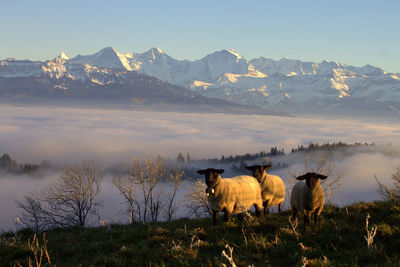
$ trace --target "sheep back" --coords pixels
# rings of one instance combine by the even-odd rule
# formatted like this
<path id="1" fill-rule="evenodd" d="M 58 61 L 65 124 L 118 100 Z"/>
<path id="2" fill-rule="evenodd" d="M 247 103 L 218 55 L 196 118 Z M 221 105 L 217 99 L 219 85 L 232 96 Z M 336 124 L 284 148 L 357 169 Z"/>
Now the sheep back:
<path id="1" fill-rule="evenodd" d="M 211 209 L 217 211 L 223 211 L 224 207 L 229 213 L 241 213 L 246 211 L 250 209 L 252 205 L 256 204 L 257 206 L 262 207 L 261 190 L 259 182 L 253 177 L 249 176 L 237 176 L 230 178 L 221 178 L 221 182 L 214 188 L 214 193 L 208 196 L 208 202 Z"/>
<path id="2" fill-rule="evenodd" d="M 279 204 L 283 202 L 284 201 L 285 193 L 285 185 L 281 178 L 280 177 L 276 175 L 272 175 L 268 174 L 265 172 L 263 177 L 260 183 L 262 192 L 262 201 L 264 202 L 268 201 L 271 207 Z"/>

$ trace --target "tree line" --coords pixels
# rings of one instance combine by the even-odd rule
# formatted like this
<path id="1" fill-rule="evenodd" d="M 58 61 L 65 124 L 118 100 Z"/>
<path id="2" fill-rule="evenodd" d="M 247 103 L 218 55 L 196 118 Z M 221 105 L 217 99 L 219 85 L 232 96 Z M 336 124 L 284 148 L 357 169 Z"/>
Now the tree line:
<path id="1" fill-rule="evenodd" d="M 256 160 L 268 157 L 273 157 L 277 156 L 286 155 L 284 148 L 271 147 L 269 151 L 262 151 L 255 153 L 251 153 L 231 155 L 222 155 L 218 158 L 213 158 L 193 160 L 188 151 L 187 153 L 186 160 L 183 153 L 179 152 L 176 158 L 178 162 L 203 161 L 206 161 L 210 163 L 217 164 L 235 163 L 239 162 Z M 353 144 L 348 144 L 344 142 L 340 141 L 338 142 L 328 143 L 330 142 L 320 144 L 317 142 L 311 142 L 307 145 L 298 145 L 297 148 L 292 148 L 290 154 L 301 152 L 326 151 L 333 151 L 342 149 L 346 148 L 365 147 L 372 147 L 376 146 L 375 143 L 366 143 L 356 142 Z"/>
<path id="2" fill-rule="evenodd" d="M 51 165 L 50 161 L 46 160 L 39 164 L 24 163 L 24 164 L 17 163 L 14 159 L 12 159 L 8 153 L 4 153 L 0 158 L 0 171 L 6 172 L 14 174 L 33 174 L 42 169 L 47 169 L 51 167 Z"/>

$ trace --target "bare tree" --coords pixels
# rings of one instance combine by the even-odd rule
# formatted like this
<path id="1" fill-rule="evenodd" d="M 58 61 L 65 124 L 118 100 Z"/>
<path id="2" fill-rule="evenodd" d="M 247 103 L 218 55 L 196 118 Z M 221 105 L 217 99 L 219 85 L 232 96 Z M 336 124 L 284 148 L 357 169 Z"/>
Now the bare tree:
<path id="1" fill-rule="evenodd" d="M 45 228 L 56 226 L 66 226 L 75 225 L 84 226 L 89 215 L 94 215 L 101 204 L 97 197 L 100 192 L 101 188 L 102 171 L 97 169 L 94 163 L 90 162 L 85 162 L 80 165 L 68 165 L 63 168 L 57 182 L 53 185 L 49 186 L 38 193 L 32 192 L 24 196 L 24 202 L 17 202 L 19 207 L 23 209 L 23 217 L 22 222 L 28 226 L 38 230 Z"/>
<path id="2" fill-rule="evenodd" d="M 176 168 L 169 171 L 168 181 L 172 188 L 169 198 L 167 202 L 166 212 L 168 221 L 171 221 L 178 208 L 178 206 L 176 202 L 176 198 L 178 190 L 181 185 L 183 176 L 184 176 L 184 171 L 177 168 Z"/>
<path id="3" fill-rule="evenodd" d="M 161 207 L 161 196 L 155 196 L 155 189 L 157 185 L 162 179 L 165 174 L 165 164 L 163 159 L 159 156 L 156 160 L 150 159 L 145 160 L 142 165 L 137 158 L 129 169 L 129 172 L 139 183 L 143 197 L 144 205 L 142 211 L 144 211 L 138 215 L 141 217 L 141 221 L 157 221 L 159 208 Z M 137 206 L 140 208 L 139 202 L 137 200 Z"/>
<path id="4" fill-rule="evenodd" d="M 120 192 L 124 199 L 124 202 L 127 206 L 129 214 L 129 220 L 131 224 L 135 218 L 142 222 L 155 221 L 159 220 L 162 215 L 166 216 L 168 220 L 172 220 L 173 216 L 177 209 L 176 198 L 177 192 L 181 184 L 184 173 L 179 169 L 168 170 L 165 165 L 164 161 L 160 156 L 155 159 L 147 159 L 143 161 L 136 159 L 128 169 L 128 174 L 125 176 L 120 174 L 113 177 L 113 183 Z M 166 181 L 172 188 L 170 194 L 165 193 L 166 189 L 162 181 Z"/>
<path id="5" fill-rule="evenodd" d="M 40 200 L 40 195 L 36 192 L 32 192 L 24 196 L 24 202 L 16 201 L 18 206 L 18 207 L 22 209 L 22 218 L 20 225 L 33 229 L 35 231 L 40 232 L 46 230 L 49 226 L 49 221 L 46 217 L 42 203 Z"/>
<path id="6" fill-rule="evenodd" d="M 114 186 L 118 189 L 121 195 L 123 196 L 124 200 L 123 204 L 127 205 L 127 209 L 129 216 L 129 224 L 133 223 L 134 219 L 134 214 L 136 203 L 138 198 L 137 191 L 137 183 L 133 176 L 124 176 L 120 174 L 117 175 L 113 177 L 113 182 Z M 138 209 L 140 215 L 140 205 Z"/>
<path id="7" fill-rule="evenodd" d="M 393 186 L 395 187 L 390 188 L 386 185 L 381 183 L 377 178 L 375 175 L 375 178 L 379 187 L 379 191 L 381 194 L 385 199 L 389 199 L 396 203 L 400 203 L 400 166 L 393 174 L 392 172 L 391 178 L 393 181 Z"/>
<path id="8" fill-rule="evenodd" d="M 183 163 L 185 162 L 185 159 L 182 153 L 180 151 L 177 156 L 177 161 Z"/>
<path id="9" fill-rule="evenodd" d="M 199 179 L 195 181 L 193 185 L 189 187 L 187 192 L 186 193 L 185 197 L 190 213 L 195 217 L 201 217 L 207 215 L 212 215 L 212 211 L 209 207 L 206 192 L 207 185 L 200 179 Z"/>

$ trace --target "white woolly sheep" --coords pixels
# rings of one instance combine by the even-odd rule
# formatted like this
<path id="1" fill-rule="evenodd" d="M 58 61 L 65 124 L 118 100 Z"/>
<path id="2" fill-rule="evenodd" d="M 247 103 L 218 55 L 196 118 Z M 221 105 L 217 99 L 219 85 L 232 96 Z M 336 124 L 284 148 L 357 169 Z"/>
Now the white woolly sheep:
<path id="1" fill-rule="evenodd" d="M 279 176 L 275 175 L 267 174 L 266 170 L 272 167 L 271 163 L 267 165 L 262 165 L 246 166 L 246 169 L 251 170 L 253 176 L 257 179 L 260 184 L 262 192 L 262 198 L 264 210 L 264 214 L 269 213 L 269 208 L 278 205 L 279 214 L 280 212 L 281 214 L 282 206 L 285 196 L 285 184 Z"/>
<path id="2" fill-rule="evenodd" d="M 250 209 L 253 204 L 255 207 L 257 216 L 261 216 L 262 208 L 261 189 L 257 180 L 253 177 L 244 175 L 230 178 L 221 178 L 220 174 L 224 173 L 224 169 L 216 169 L 210 168 L 203 170 L 197 170 L 199 174 L 205 175 L 205 179 L 207 186 L 208 203 L 213 213 L 213 225 L 217 223 L 219 212 L 224 212 L 224 221 L 229 221 L 231 214 L 238 213 L 242 213 Z"/>
<path id="3" fill-rule="evenodd" d="M 304 213 L 304 225 L 303 223 L 304 230 L 310 222 L 311 213 L 314 213 L 314 224 L 317 225 L 319 216 L 322 211 L 324 205 L 325 199 L 323 190 L 320 184 L 320 179 L 323 180 L 327 178 L 327 176 L 312 172 L 309 172 L 304 175 L 297 177 L 296 179 L 302 181 L 295 184 L 292 191 L 291 195 L 291 199 L 292 219 L 295 219 L 298 211 Z M 301 180 L 306 180 L 305 182 Z"/>

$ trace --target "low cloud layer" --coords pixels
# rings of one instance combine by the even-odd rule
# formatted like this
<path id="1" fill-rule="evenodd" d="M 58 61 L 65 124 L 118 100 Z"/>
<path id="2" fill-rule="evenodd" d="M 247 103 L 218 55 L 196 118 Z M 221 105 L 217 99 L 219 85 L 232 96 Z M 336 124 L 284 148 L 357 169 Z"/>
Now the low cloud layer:
<path id="1" fill-rule="evenodd" d="M 340 119 L 293 118 L 253 115 L 193 114 L 87 109 L 20 107 L 0 105 L 0 153 L 8 153 L 19 162 L 39 163 L 46 158 L 57 164 L 74 163 L 90 159 L 99 159 L 105 165 L 131 161 L 133 157 L 153 156 L 160 154 L 166 157 L 175 158 L 178 152 L 190 152 L 192 158 L 206 158 L 224 155 L 251 153 L 267 150 L 272 146 L 283 147 L 287 151 L 298 145 L 314 142 L 374 142 L 378 144 L 395 144 L 384 153 L 377 151 L 358 151 L 346 156 L 332 152 L 330 160 L 336 164 L 336 168 L 345 174 L 343 180 L 342 195 L 335 195 L 334 202 L 340 205 L 351 203 L 355 201 L 367 201 L 380 199 L 374 174 L 385 184 L 391 185 L 390 175 L 398 166 L 400 158 L 397 148 L 400 143 L 400 125 L 393 123 L 373 123 Z M 37 190 L 55 181 L 59 174 L 53 173 L 40 178 L 7 175 L 0 178 L 0 211 L 0 229 L 6 230 L 13 227 L 13 219 L 22 213 L 16 208 L 15 199 L 22 200 L 24 194 L 32 190 Z M 99 214 L 104 218 L 115 222 L 115 215 L 124 218 L 121 198 L 108 177 L 103 183 L 103 190 L 100 196 L 105 205 Z M 301 152 L 281 158 L 289 164 L 292 171 L 300 172 L 304 170 L 304 156 Z M 289 169 L 281 169 L 274 172 L 280 174 L 289 188 Z M 289 191 L 284 204 L 288 209 Z M 223 174 L 229 176 L 229 169 Z M 391 154 L 391 149 L 397 152 Z"/>
<path id="2" fill-rule="evenodd" d="M 160 154 L 166 157 L 175 157 L 178 152 L 190 152 L 193 158 L 213 157 L 222 155 L 247 153 L 269 150 L 270 146 L 284 147 L 286 149 L 311 142 L 333 142 L 341 141 L 350 142 L 400 143 L 400 124 L 371 123 L 340 119 L 293 118 L 254 115 L 202 114 L 194 114 L 88 109 L 20 107 L 0 105 L 0 153 L 7 152 L 18 161 L 37 163 L 47 158 L 57 163 L 67 163 L 90 159 L 100 159 L 106 163 L 113 163 L 121 161 L 130 161 L 134 157 L 151 156 Z"/>

